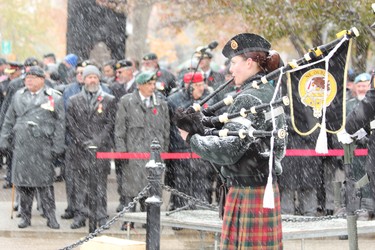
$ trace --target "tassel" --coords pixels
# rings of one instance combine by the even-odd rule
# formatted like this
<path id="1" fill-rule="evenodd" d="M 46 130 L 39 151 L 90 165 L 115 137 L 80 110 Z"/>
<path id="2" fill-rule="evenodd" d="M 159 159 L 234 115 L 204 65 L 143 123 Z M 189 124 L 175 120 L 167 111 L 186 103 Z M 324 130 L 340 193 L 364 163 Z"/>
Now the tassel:
<path id="1" fill-rule="evenodd" d="M 318 153 L 327 154 L 328 152 L 327 138 L 327 134 L 325 122 L 323 124 L 322 122 L 322 127 L 321 127 L 319 135 L 317 141 L 315 151 Z"/>
<path id="2" fill-rule="evenodd" d="M 274 195 L 272 183 L 272 176 L 271 174 L 268 178 L 263 199 L 263 207 L 266 208 L 271 208 L 271 209 L 275 208 L 274 199 Z"/>

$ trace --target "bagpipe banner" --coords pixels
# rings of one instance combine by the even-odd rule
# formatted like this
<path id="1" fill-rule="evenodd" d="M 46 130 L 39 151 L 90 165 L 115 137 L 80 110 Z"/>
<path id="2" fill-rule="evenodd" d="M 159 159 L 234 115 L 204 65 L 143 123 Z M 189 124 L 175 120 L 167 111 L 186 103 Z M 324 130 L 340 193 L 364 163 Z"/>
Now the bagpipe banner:
<path id="1" fill-rule="evenodd" d="M 323 54 L 307 64 L 299 66 L 294 69 L 287 72 L 288 80 L 288 92 L 290 100 L 290 116 L 293 128 L 300 136 L 308 136 L 316 130 L 320 129 L 319 137 L 317 142 L 316 151 L 321 153 L 328 152 L 326 144 L 326 133 L 336 133 L 344 127 L 346 116 L 345 111 L 346 107 L 345 103 L 346 97 L 346 79 L 349 59 L 351 46 L 351 38 L 343 37 L 341 41 L 325 55 Z"/>

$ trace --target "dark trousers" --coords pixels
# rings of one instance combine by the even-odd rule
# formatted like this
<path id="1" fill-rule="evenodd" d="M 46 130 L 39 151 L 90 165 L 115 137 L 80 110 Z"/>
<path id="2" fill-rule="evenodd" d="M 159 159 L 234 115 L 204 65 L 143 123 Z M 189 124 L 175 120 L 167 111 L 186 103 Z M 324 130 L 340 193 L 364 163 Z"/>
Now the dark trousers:
<path id="1" fill-rule="evenodd" d="M 115 170 L 117 185 L 117 191 L 120 197 L 119 199 L 120 203 L 120 204 L 127 205 L 126 200 L 126 190 L 124 186 L 125 185 L 125 181 L 122 179 L 125 178 L 125 174 L 124 161 L 122 160 L 115 160 Z"/>
<path id="2" fill-rule="evenodd" d="M 75 182 L 77 177 L 76 176 L 72 168 L 72 164 L 69 163 L 73 162 L 73 159 L 70 159 L 70 155 L 71 154 L 67 155 L 67 159 L 65 162 L 68 164 L 63 164 L 63 172 L 62 170 L 63 177 L 65 181 L 66 186 L 65 184 L 67 199 L 67 205 L 66 212 L 74 214 L 76 211 L 76 199 Z"/>
<path id="3" fill-rule="evenodd" d="M 54 188 L 51 184 L 51 186 L 39 187 L 17 187 L 17 191 L 19 192 L 20 198 L 20 210 L 21 218 L 22 218 L 30 223 L 33 202 L 33 198 L 37 190 L 39 194 L 41 207 L 48 220 L 55 219 L 55 209 L 56 211 L 54 192 Z"/>
<path id="4" fill-rule="evenodd" d="M 88 205 L 87 196 L 89 199 L 93 197 L 89 189 L 89 177 L 92 173 L 88 171 L 90 170 L 81 169 L 74 172 L 77 178 L 75 182 L 76 198 L 76 204 L 77 216 L 81 219 L 88 217 Z M 107 212 L 107 181 L 108 173 L 103 173 L 102 171 L 98 171 L 95 177 L 97 202 L 96 219 L 98 220 L 103 219 L 108 217 Z"/>

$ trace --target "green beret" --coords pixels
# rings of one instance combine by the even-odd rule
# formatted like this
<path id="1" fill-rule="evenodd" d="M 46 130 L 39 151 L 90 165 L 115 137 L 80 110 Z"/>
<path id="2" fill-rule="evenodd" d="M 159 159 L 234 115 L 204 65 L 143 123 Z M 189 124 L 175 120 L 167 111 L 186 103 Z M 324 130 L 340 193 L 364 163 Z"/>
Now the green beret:
<path id="1" fill-rule="evenodd" d="M 144 72 L 140 72 L 142 73 L 138 74 L 135 80 L 137 84 L 141 85 L 146 83 L 152 80 L 156 80 L 156 75 L 155 73 L 157 72 L 150 71 L 146 71 Z"/>
<path id="2" fill-rule="evenodd" d="M 243 33 L 235 36 L 228 41 L 224 47 L 222 51 L 222 54 L 229 59 L 235 56 L 243 54 L 247 52 L 257 52 L 261 51 L 265 52 L 269 52 L 271 45 L 267 40 L 260 36 L 255 34 L 249 33 Z"/>

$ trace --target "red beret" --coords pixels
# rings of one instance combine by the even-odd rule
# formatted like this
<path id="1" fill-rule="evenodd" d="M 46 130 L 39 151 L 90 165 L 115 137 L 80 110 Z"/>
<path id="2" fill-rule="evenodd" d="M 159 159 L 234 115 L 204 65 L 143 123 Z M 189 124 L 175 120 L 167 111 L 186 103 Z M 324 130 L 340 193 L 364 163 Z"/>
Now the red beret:
<path id="1" fill-rule="evenodd" d="M 202 73 L 198 72 L 189 72 L 185 74 L 183 79 L 184 83 L 190 83 L 190 82 L 192 83 L 203 82 L 203 77 Z"/>

